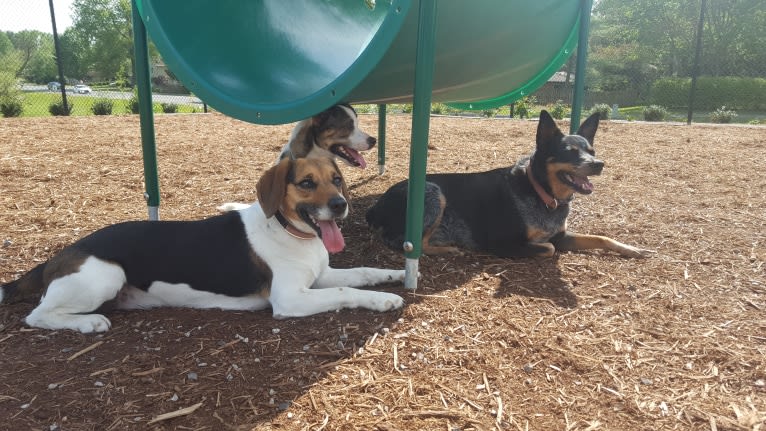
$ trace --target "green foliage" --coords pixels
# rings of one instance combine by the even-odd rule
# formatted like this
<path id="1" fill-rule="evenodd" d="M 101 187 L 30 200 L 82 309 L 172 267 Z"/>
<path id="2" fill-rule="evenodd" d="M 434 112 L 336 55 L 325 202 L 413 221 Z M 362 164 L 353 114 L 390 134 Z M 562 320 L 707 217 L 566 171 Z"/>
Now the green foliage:
<path id="1" fill-rule="evenodd" d="M 132 97 L 128 100 L 127 107 L 127 112 L 130 113 L 135 114 L 139 114 L 140 110 L 140 108 L 138 96 L 136 92 L 134 90 Z"/>
<path id="2" fill-rule="evenodd" d="M 403 105 L 402 106 L 402 112 L 405 113 L 412 113 L 413 105 L 411 104 L 405 104 Z"/>
<path id="3" fill-rule="evenodd" d="M 63 101 L 57 101 L 49 104 L 49 111 L 51 115 L 56 116 L 68 116 L 72 114 L 73 108 L 73 104 L 68 102 L 66 110 L 64 106 Z"/>
<path id="4" fill-rule="evenodd" d="M 16 117 L 21 116 L 23 110 L 23 106 L 21 102 L 17 100 L 10 100 L 6 101 L 0 101 L 0 112 L 3 117 Z"/>
<path id="5" fill-rule="evenodd" d="M 493 109 L 485 109 L 481 111 L 482 116 L 487 117 L 485 118 L 490 118 L 494 117 L 497 113 L 497 109 L 491 108 Z"/>
<path id="6" fill-rule="evenodd" d="M 667 118 L 669 114 L 666 108 L 662 106 L 656 105 L 649 105 L 643 109 L 643 115 L 644 121 L 663 121 Z"/>
<path id="7" fill-rule="evenodd" d="M 441 103 L 433 103 L 431 106 L 431 113 L 439 115 L 443 114 L 447 111 L 447 107 L 445 104 Z"/>
<path id="8" fill-rule="evenodd" d="M 591 115 L 598 112 L 600 120 L 609 120 L 611 113 L 611 107 L 607 104 L 602 103 L 600 104 L 595 104 L 588 113 Z"/>
<path id="9" fill-rule="evenodd" d="M 81 73 L 87 74 L 92 70 L 105 77 L 115 77 L 123 66 L 132 57 L 131 2 L 127 0 L 75 0 L 72 5 L 73 19 L 72 34 L 66 39 L 81 51 L 79 68 Z"/>
<path id="10" fill-rule="evenodd" d="M 162 112 L 165 113 L 176 113 L 178 110 L 178 105 L 174 103 L 161 103 Z"/>
<path id="11" fill-rule="evenodd" d="M 590 41 L 593 65 L 601 77 L 613 78 L 612 74 L 602 68 L 625 72 L 622 76 L 635 77 L 638 85 L 655 73 L 659 76 L 690 76 L 693 68 L 695 35 L 700 12 L 700 2 L 696 0 L 600 0 L 595 2 Z M 708 2 L 702 43 L 704 51 L 700 66 L 702 75 L 721 76 L 729 75 L 752 76 L 763 76 L 763 66 L 766 62 L 766 50 L 763 43 L 762 29 L 766 27 L 766 16 L 763 12 L 763 0 L 740 0 L 721 2 Z M 601 87 L 600 80 L 589 80 L 590 86 Z"/>
<path id="12" fill-rule="evenodd" d="M 361 114 L 372 114 L 377 113 L 377 105 L 375 104 L 358 104 L 360 105 L 355 105 L 353 106 L 356 111 Z"/>
<path id="13" fill-rule="evenodd" d="M 700 77 L 697 81 L 697 86 L 694 103 L 694 108 L 705 109 L 716 109 L 722 106 L 728 106 L 732 108 L 743 110 L 766 110 L 766 78 L 716 77 Z M 652 87 L 651 98 L 653 103 L 665 106 L 679 108 L 687 107 L 691 82 L 691 78 L 664 78 L 655 82 Z"/>
<path id="14" fill-rule="evenodd" d="M 111 115 L 112 113 L 114 102 L 110 99 L 97 99 L 91 107 L 91 111 L 96 115 Z"/>
<path id="15" fill-rule="evenodd" d="M 714 123 L 731 123 L 732 119 L 738 115 L 734 110 L 728 109 L 724 106 L 720 107 L 710 114 L 710 121 Z"/>
<path id="16" fill-rule="evenodd" d="M 23 111 L 23 99 L 21 91 L 19 87 L 18 82 L 13 73 L 14 72 L 0 70 L 0 111 L 4 117 L 13 117 L 20 116 Z"/>
<path id="17" fill-rule="evenodd" d="M 563 119 L 567 113 L 567 105 L 561 100 L 557 100 L 553 107 L 549 111 L 552 117 L 559 120 Z"/>
<path id="18" fill-rule="evenodd" d="M 515 114 L 521 119 L 525 118 L 529 118 L 531 114 L 531 107 L 538 102 L 536 96 L 526 96 L 515 102 Z"/>

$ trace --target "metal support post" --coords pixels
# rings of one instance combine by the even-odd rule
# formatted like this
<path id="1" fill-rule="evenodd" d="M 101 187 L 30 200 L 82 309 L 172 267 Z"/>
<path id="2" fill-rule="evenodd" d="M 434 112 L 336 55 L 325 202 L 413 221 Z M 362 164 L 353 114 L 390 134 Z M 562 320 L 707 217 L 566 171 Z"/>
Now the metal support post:
<path id="1" fill-rule="evenodd" d="M 422 252 L 422 239 L 428 140 L 435 51 L 435 34 L 437 6 L 436 0 L 420 0 L 415 69 L 410 162 L 404 250 L 406 259 L 405 266 L 405 288 L 412 290 L 417 289 L 418 267 L 418 260 Z"/>

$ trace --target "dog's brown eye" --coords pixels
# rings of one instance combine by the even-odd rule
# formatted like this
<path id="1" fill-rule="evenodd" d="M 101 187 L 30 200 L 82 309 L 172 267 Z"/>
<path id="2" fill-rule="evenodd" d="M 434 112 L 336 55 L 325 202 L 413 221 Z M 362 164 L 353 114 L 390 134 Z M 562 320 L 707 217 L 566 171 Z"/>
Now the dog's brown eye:
<path id="1" fill-rule="evenodd" d="M 342 184 L 342 178 L 340 177 L 334 177 L 332 181 L 333 183 L 336 187 L 340 187 Z"/>
<path id="2" fill-rule="evenodd" d="M 317 185 L 316 184 L 313 180 L 309 179 L 304 179 L 304 180 L 299 183 L 298 182 L 298 187 L 309 190 L 314 189 L 315 189 Z"/>

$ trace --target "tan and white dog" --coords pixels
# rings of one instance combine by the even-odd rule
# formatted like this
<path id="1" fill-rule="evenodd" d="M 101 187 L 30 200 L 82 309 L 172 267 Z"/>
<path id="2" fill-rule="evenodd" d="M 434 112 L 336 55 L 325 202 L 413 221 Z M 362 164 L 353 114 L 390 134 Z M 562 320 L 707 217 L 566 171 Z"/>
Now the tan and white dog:
<path id="1" fill-rule="evenodd" d="M 119 309 L 142 309 L 161 307 L 217 308 L 235 310 L 261 310 L 271 305 L 275 318 L 304 316 L 346 308 L 362 307 L 380 312 L 401 307 L 404 299 L 394 294 L 353 288 L 403 280 L 405 271 L 361 267 L 348 269 L 330 268 L 328 251 L 336 252 L 344 247 L 344 239 L 335 221 L 348 215 L 346 184 L 334 160 L 323 158 L 293 160 L 288 157 L 266 172 L 257 183 L 258 202 L 243 209 L 196 221 L 132 221 L 108 226 L 79 240 L 16 280 L 0 287 L 0 300 L 7 302 L 43 296 L 39 304 L 26 318 L 27 325 L 50 329 L 71 329 L 85 333 L 106 331 L 112 326 L 108 318 L 95 312 L 107 302 Z"/>

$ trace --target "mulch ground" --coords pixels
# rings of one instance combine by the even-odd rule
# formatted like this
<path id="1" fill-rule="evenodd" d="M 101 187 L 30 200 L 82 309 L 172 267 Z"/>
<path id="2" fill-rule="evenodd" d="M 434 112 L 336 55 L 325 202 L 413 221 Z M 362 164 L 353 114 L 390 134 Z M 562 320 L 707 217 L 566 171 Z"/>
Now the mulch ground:
<path id="1" fill-rule="evenodd" d="M 572 231 L 605 235 L 658 253 L 649 259 L 635 260 L 600 251 L 558 254 L 554 258 L 506 260 L 480 254 L 422 258 L 420 287 L 414 294 L 392 284 L 379 289 L 400 293 L 407 300 L 403 311 L 381 313 L 351 309 L 299 319 L 274 320 L 269 312 L 169 309 L 109 313 L 114 328 L 103 335 L 32 329 L 22 323 L 33 304 L 0 305 L 0 428 L 46 430 L 279 430 L 756 430 L 766 428 L 766 198 L 766 129 L 761 127 L 603 122 L 596 138 L 597 154 L 607 162 L 604 174 L 594 179 L 595 194 L 575 199 L 569 225 Z M 138 117 L 134 116 L 5 119 L 0 121 L 0 281 L 10 281 L 79 237 L 113 222 L 145 218 Z M 156 120 L 163 219 L 194 219 L 214 215 L 216 205 L 228 201 L 253 201 L 256 179 L 274 162 L 291 126 L 255 126 L 215 114 L 159 115 Z M 466 172 L 509 165 L 533 149 L 536 121 L 434 117 L 431 124 L 430 172 Z M 406 177 L 410 134 L 409 116 L 389 116 L 387 173 L 378 177 L 373 150 L 368 155 L 368 170 L 343 167 L 353 195 L 353 213 L 342 225 L 348 248 L 331 258 L 333 266 L 403 267 L 403 257 L 383 247 L 367 230 L 363 213 L 387 187 Z M 375 135 L 377 116 L 362 116 L 362 126 Z"/>

